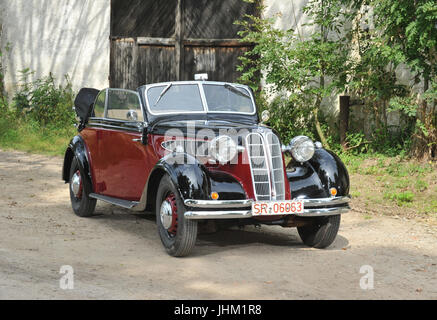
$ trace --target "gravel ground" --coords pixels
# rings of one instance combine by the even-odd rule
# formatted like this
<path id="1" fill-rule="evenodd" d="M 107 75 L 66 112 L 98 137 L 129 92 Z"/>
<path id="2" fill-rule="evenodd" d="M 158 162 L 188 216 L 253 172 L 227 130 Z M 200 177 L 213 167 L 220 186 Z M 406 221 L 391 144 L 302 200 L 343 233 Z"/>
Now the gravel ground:
<path id="1" fill-rule="evenodd" d="M 277 299 L 437 299 L 437 228 L 418 221 L 383 217 L 364 218 L 358 209 L 344 215 L 340 232 L 334 244 L 328 250 L 317 250 L 303 246 L 295 229 L 263 226 L 260 230 L 248 226 L 244 230 L 234 229 L 199 236 L 197 246 L 192 256 L 181 259 L 170 258 L 165 252 L 158 237 L 153 215 L 137 215 L 110 205 L 98 203 L 95 217 L 88 219 L 76 218 L 70 207 L 68 188 L 60 179 L 62 164 L 61 158 L 0 151 L 0 299 Z M 74 290 L 60 290 L 60 268 L 66 264 L 74 268 Z M 374 290 L 363 290 L 360 286 L 361 266 L 372 266 L 374 273 Z"/>

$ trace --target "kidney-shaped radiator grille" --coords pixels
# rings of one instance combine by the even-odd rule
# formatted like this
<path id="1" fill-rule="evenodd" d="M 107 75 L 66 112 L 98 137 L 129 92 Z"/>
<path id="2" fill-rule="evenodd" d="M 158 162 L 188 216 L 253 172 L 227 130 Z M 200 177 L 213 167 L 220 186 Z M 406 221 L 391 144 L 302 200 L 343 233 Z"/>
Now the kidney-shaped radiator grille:
<path id="1" fill-rule="evenodd" d="M 285 200 L 285 190 L 282 153 L 279 138 L 271 132 L 266 133 L 268 134 L 252 133 L 247 136 L 246 141 L 252 174 L 253 183 L 256 200 L 264 201 L 269 200 Z"/>

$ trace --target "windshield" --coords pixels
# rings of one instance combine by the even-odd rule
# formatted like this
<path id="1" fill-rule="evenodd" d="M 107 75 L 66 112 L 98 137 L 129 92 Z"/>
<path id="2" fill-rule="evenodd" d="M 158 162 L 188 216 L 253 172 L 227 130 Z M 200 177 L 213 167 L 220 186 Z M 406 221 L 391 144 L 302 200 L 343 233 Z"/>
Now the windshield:
<path id="1" fill-rule="evenodd" d="M 251 97 L 249 93 L 246 89 L 232 85 L 217 85 L 207 84 L 203 86 L 208 106 L 208 111 L 213 112 L 226 112 L 249 113 L 253 113 L 254 109 Z"/>
<path id="2" fill-rule="evenodd" d="M 156 85 L 151 87 L 146 90 L 147 103 L 151 114 L 200 113 L 208 112 L 215 113 L 232 113 L 255 114 L 255 108 L 251 94 L 245 87 L 232 84 L 220 83 L 167 83 L 169 84 Z M 202 97 L 204 93 L 205 106 Z"/>
<path id="3" fill-rule="evenodd" d="M 204 110 L 200 94 L 199 88 L 197 84 L 186 84 L 182 85 L 166 85 L 153 87 L 147 90 L 147 94 L 148 104 L 152 113 L 157 114 L 184 112 L 203 112 Z"/>

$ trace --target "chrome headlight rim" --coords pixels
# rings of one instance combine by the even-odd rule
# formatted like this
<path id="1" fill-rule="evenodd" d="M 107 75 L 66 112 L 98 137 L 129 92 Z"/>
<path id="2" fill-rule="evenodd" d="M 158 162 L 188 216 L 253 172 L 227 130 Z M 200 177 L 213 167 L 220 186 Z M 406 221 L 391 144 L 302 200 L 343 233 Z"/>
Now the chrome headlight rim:
<path id="1" fill-rule="evenodd" d="M 215 138 L 210 142 L 209 149 L 209 155 L 213 160 L 218 162 L 221 164 L 226 164 L 231 162 L 237 155 L 239 151 L 237 143 L 229 136 L 225 135 L 222 135 Z M 227 149 L 223 151 L 224 146 Z"/>
<path id="2" fill-rule="evenodd" d="M 314 143 L 309 137 L 305 136 L 298 136 L 294 138 L 293 138 L 290 143 L 290 152 L 294 160 L 298 162 L 303 163 L 308 161 L 312 159 L 315 153 L 315 151 L 316 147 Z"/>

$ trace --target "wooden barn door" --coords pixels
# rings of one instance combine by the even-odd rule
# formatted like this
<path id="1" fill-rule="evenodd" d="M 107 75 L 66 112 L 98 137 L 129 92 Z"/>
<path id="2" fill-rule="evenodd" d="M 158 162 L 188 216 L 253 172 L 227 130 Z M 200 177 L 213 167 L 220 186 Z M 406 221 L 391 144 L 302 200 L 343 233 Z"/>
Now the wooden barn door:
<path id="1" fill-rule="evenodd" d="M 256 14 L 256 5 L 247 3 L 240 0 L 168 0 L 164 1 L 150 0 L 111 0 L 111 31 L 110 86 L 114 88 L 134 89 L 141 85 L 159 82 L 182 80 L 193 80 L 196 73 L 208 73 L 210 80 L 235 82 L 239 75 L 236 69 L 238 62 L 238 57 L 251 48 L 250 44 L 239 42 L 237 33 L 241 28 L 233 23 L 237 20 L 242 19 L 245 14 Z"/>

